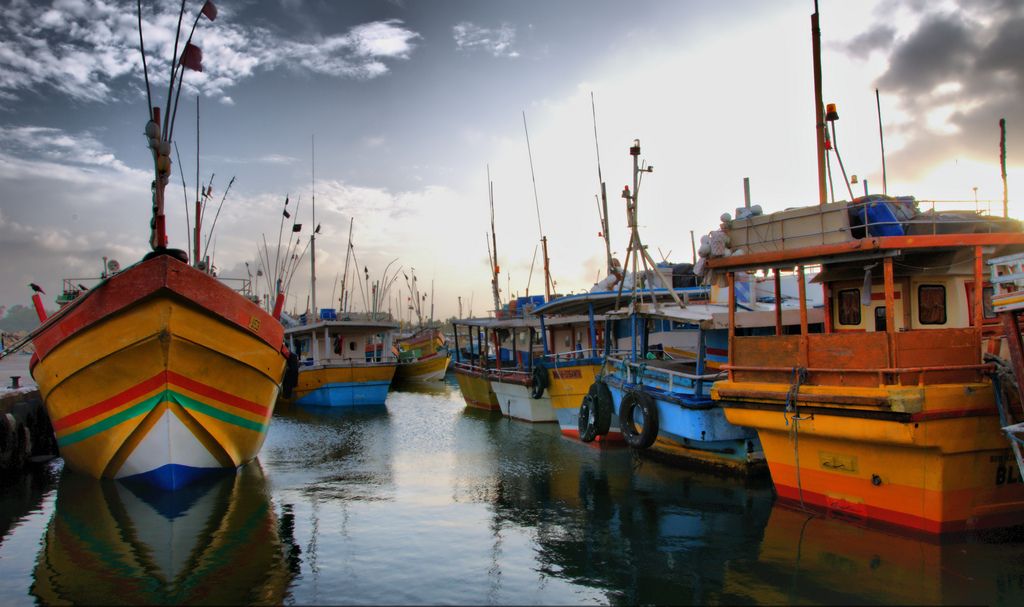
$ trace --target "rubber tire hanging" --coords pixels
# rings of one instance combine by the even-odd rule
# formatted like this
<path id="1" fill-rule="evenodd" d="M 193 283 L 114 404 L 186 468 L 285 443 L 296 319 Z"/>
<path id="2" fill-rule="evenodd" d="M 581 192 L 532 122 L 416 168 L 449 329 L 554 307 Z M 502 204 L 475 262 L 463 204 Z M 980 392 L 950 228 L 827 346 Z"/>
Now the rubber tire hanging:
<path id="1" fill-rule="evenodd" d="M 530 396 L 534 399 L 539 399 L 543 397 L 544 393 L 548 386 L 549 382 L 548 375 L 546 367 L 539 365 L 534 365 L 532 372 L 532 381 L 530 389 Z"/>
<path id="2" fill-rule="evenodd" d="M 659 422 L 657 409 L 655 401 L 645 392 L 637 390 L 632 390 L 625 393 L 620 404 L 619 421 L 624 440 L 630 447 L 638 449 L 645 449 L 654 444 L 659 432 Z M 640 409 L 643 420 L 643 428 L 638 432 L 634 421 L 635 409 Z"/>

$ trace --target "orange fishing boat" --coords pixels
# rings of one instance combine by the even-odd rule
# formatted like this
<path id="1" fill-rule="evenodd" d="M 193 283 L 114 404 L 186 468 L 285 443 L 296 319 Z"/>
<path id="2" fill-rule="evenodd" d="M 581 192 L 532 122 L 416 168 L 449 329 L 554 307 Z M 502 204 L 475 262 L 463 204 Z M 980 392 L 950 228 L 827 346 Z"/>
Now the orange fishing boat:
<path id="1" fill-rule="evenodd" d="M 763 215 L 753 208 L 739 209 L 736 220 L 724 215 L 722 229 L 711 234 L 723 246 L 702 260 L 715 279 L 734 285 L 740 272 L 772 274 L 778 286 L 782 271 L 797 273 L 800 290 L 800 333 L 785 334 L 777 302 L 775 335 L 747 335 L 735 322 L 735 289 L 729 291 L 728 378 L 713 385 L 712 396 L 724 407 L 728 422 L 757 429 L 778 497 L 785 502 L 931 535 L 1024 524 L 1024 486 L 1015 473 L 1016 463 L 999 417 L 1004 393 L 985 351 L 998 354 L 1001 345 L 991 339 L 999 324 L 991 308 L 991 289 L 984 270 L 986 260 L 1024 251 L 1024 234 L 1019 221 L 967 211 L 922 210 L 913 197 L 855 196 L 846 182 L 851 201 L 828 201 L 825 162 L 828 149 L 842 162 L 837 149 L 826 141 L 829 126 L 835 143 L 836 106 L 821 103 L 818 14 L 812 14 L 815 78 L 819 204 Z M 825 302 L 823 332 L 810 332 L 803 275 L 817 268 Z"/>

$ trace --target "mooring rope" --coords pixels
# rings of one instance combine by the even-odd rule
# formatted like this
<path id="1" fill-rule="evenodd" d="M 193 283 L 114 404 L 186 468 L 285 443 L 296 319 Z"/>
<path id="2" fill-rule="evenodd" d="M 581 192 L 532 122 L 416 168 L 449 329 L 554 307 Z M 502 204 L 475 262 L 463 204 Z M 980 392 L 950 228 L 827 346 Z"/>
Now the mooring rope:
<path id="1" fill-rule="evenodd" d="M 798 408 L 797 399 L 800 387 L 807 379 L 807 370 L 803 367 L 794 367 L 791 384 L 786 397 L 786 404 L 784 412 L 785 424 L 790 427 L 790 437 L 793 442 L 797 484 L 801 510 L 806 510 L 803 496 L 799 456 L 799 422 L 805 420 L 812 419 L 813 415 L 806 417 L 801 417 Z M 793 424 L 789 426 L 791 419 Z"/>

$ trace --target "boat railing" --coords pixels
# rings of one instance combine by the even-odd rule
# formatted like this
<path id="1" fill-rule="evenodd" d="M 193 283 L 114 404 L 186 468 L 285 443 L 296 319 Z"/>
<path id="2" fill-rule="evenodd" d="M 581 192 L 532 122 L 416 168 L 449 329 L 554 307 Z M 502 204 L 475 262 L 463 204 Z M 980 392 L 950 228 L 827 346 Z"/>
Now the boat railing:
<path id="1" fill-rule="evenodd" d="M 398 363 L 398 358 L 394 356 L 377 356 L 369 359 L 357 358 L 348 358 L 344 359 L 332 358 L 326 358 L 315 359 L 312 357 L 307 357 L 300 359 L 300 366 L 329 365 L 333 367 L 363 367 L 379 365 L 392 365 Z"/>
<path id="2" fill-rule="evenodd" d="M 606 352 L 604 348 L 589 348 L 585 349 L 572 350 L 564 352 L 552 353 L 542 356 L 539 360 L 555 365 L 564 362 L 571 362 L 590 359 L 600 359 L 604 357 Z M 609 356 L 613 356 L 627 354 L 630 350 L 617 349 L 609 351 Z"/>
<path id="3" fill-rule="evenodd" d="M 663 367 L 650 366 L 646 361 L 631 361 L 624 357 L 610 357 L 609 362 L 625 370 L 626 381 L 630 383 L 640 383 L 644 377 L 664 375 L 666 379 L 667 386 L 669 392 L 675 391 L 677 381 L 686 388 L 691 388 L 698 383 L 710 383 L 726 377 L 726 371 L 719 371 L 701 374 L 678 371 Z"/>
<path id="4" fill-rule="evenodd" d="M 986 362 L 981 364 L 955 365 L 947 365 L 928 367 L 872 368 L 838 368 L 810 367 L 802 368 L 807 374 L 851 374 L 874 375 L 880 388 L 888 385 L 916 385 L 920 387 L 937 382 L 925 382 L 926 375 L 959 371 L 977 372 L 979 382 L 986 375 L 994 370 L 994 365 Z M 774 373 L 792 375 L 794 367 L 760 366 L 751 366 L 727 364 L 722 366 L 728 372 Z M 904 375 L 915 375 L 919 378 L 912 384 L 903 381 Z"/>

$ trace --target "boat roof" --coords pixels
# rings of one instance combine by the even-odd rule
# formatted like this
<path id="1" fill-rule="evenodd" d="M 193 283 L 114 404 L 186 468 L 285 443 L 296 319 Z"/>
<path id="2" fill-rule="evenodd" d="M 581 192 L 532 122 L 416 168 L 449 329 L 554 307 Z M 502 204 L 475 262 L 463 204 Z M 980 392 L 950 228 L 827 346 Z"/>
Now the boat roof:
<path id="1" fill-rule="evenodd" d="M 712 269 L 734 271 L 776 267 L 784 268 L 799 264 L 805 265 L 867 260 L 899 255 L 916 250 L 927 249 L 949 251 L 977 246 L 995 248 L 995 254 L 1003 254 L 1021 250 L 1024 245 L 1024 232 L 1004 232 L 1002 233 L 948 234 L 868 237 L 835 244 L 815 245 L 784 250 L 771 251 L 708 259 L 707 264 Z"/>
<path id="2" fill-rule="evenodd" d="M 521 317 L 520 316 L 505 318 L 492 318 L 494 317 L 480 318 L 460 319 L 452 321 L 452 325 L 474 326 L 488 328 L 527 328 L 532 327 L 539 328 L 540 324 L 539 319 L 535 317 Z"/>
<path id="3" fill-rule="evenodd" d="M 705 329 L 728 329 L 728 304 L 696 303 L 681 307 L 674 303 L 668 304 L 661 304 L 657 306 L 647 303 L 637 305 L 631 310 L 620 310 L 608 316 L 613 317 L 628 317 L 633 310 L 639 315 L 650 318 L 695 324 Z M 737 328 L 774 327 L 775 323 L 774 304 L 758 303 L 750 308 L 737 310 L 735 314 L 735 324 Z M 799 325 L 799 307 L 790 305 L 782 309 L 782 320 L 784 325 Z M 824 308 L 807 308 L 808 324 L 824 323 Z"/>
<path id="4" fill-rule="evenodd" d="M 311 332 L 325 328 L 331 329 L 336 328 L 344 329 L 348 331 L 366 332 L 368 333 L 390 331 L 398 329 L 399 324 L 395 322 L 381 320 L 379 321 L 359 319 L 361 320 L 319 320 L 313 323 L 297 325 L 285 328 L 285 334 L 289 335 L 307 332 Z"/>
<path id="5" fill-rule="evenodd" d="M 545 317 L 545 324 L 551 324 L 554 320 L 546 317 L 558 315 L 588 315 L 591 304 L 595 313 L 606 313 L 616 308 L 628 305 L 631 298 L 631 290 L 622 289 L 621 293 L 617 290 L 585 293 L 561 297 L 537 307 L 533 310 L 532 314 Z M 665 302 L 674 301 L 670 290 L 666 288 L 648 289 L 637 289 L 644 299 L 650 300 L 652 296 L 659 302 Z M 698 295 L 707 296 L 710 292 L 710 287 L 687 287 L 674 289 L 675 293 L 682 299 L 686 300 Z"/>

